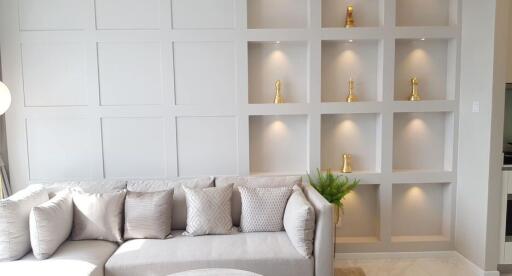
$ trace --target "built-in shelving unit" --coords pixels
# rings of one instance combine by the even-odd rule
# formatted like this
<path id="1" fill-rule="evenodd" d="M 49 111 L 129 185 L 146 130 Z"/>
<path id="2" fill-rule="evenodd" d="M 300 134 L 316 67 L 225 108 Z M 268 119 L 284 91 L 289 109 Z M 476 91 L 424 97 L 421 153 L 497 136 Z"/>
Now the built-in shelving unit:
<path id="1" fill-rule="evenodd" d="M 318 169 L 339 171 L 343 152 L 353 155 L 353 177 L 361 179 L 361 186 L 348 196 L 336 237 L 337 252 L 440 250 L 453 249 L 453 200 L 456 183 L 459 55 L 460 35 L 459 0 L 226 0 L 162 1 L 97 1 L 87 1 L 86 7 L 76 7 L 64 1 L 54 1 L 38 15 L 14 3 L 10 14 L 20 14 L 20 23 L 13 19 L 12 33 L 18 32 L 17 40 L 8 42 L 6 65 L 24 76 L 5 76 L 13 91 L 23 91 L 23 98 L 13 98 L 19 104 L 12 107 L 11 137 L 27 137 L 27 143 L 17 143 L 9 150 L 17 157 L 13 183 L 71 178 L 169 178 L 213 174 L 265 175 L 304 174 Z M 418 77 L 421 101 L 408 102 L 412 76 Z M 286 103 L 273 105 L 276 79 L 282 81 L 281 91 Z M 354 28 L 344 28 L 347 5 L 354 5 Z M 354 80 L 357 102 L 346 103 L 349 77 Z M 142 166 L 134 161 L 130 167 L 123 167 L 127 159 L 126 152 L 149 164 Z M 65 18 L 55 17 L 54 7 L 68 11 Z M 67 148 L 87 149 L 70 156 Z M 53 157 L 49 160 L 43 149 L 51 148 Z M 145 127 L 144 135 L 132 135 L 141 127 Z M 116 137 L 130 136 L 117 144 Z M 40 131 L 50 124 L 52 132 Z M 76 133 L 56 136 L 50 133 Z"/>

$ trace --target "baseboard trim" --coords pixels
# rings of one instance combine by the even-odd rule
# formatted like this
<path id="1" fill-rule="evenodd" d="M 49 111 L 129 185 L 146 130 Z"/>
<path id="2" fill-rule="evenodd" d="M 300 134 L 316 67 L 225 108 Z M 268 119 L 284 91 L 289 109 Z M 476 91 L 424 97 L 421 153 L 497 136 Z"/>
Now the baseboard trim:
<path id="1" fill-rule="evenodd" d="M 450 257 L 455 258 L 463 264 L 477 275 L 482 276 L 498 276 L 501 274 L 497 271 L 485 271 L 475 264 L 470 261 L 458 252 L 456 251 L 426 251 L 424 252 L 382 252 L 360 253 L 335 253 L 335 259 L 338 260 L 369 259 L 404 259 L 427 258 L 448 258 Z"/>

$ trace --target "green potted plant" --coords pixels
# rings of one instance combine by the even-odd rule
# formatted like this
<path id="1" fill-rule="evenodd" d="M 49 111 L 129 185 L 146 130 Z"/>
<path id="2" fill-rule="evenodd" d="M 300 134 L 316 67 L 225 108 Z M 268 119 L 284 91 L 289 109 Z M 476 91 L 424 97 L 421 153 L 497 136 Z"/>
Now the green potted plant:
<path id="1" fill-rule="evenodd" d="M 346 176 L 340 175 L 335 175 L 329 170 L 325 172 L 321 172 L 318 168 L 315 178 L 308 174 L 309 183 L 329 202 L 333 205 L 333 220 L 334 224 L 337 224 L 339 220 L 339 213 L 340 209 L 343 210 L 343 203 L 342 201 L 346 195 L 356 188 L 359 184 L 360 180 L 355 179 L 351 180 Z"/>

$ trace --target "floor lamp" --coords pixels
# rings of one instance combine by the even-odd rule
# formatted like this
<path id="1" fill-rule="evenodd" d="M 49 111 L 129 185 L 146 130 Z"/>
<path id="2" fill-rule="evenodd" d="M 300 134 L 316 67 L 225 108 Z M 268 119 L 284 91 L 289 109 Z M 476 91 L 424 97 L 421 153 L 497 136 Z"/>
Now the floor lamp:
<path id="1" fill-rule="evenodd" d="M 12 191 L 8 177 L 5 167 L 5 164 L 0 155 L 0 200 L 11 195 Z M 0 115 L 5 113 L 8 109 L 11 103 L 11 96 L 8 88 L 4 83 L 0 82 Z"/>

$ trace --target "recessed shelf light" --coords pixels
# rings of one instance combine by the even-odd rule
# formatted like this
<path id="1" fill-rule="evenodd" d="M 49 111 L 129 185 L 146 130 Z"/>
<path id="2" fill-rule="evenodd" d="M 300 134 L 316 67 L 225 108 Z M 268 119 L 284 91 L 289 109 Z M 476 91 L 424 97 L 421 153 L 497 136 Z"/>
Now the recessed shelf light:
<path id="1" fill-rule="evenodd" d="M 351 42 L 350 43 L 354 41 L 351 39 L 347 42 Z"/>
<path id="2" fill-rule="evenodd" d="M 280 41 L 275 41 L 276 44 L 280 44 Z"/>
<path id="3" fill-rule="evenodd" d="M 419 40 L 424 41 L 426 40 L 426 38 L 422 38 Z"/>

